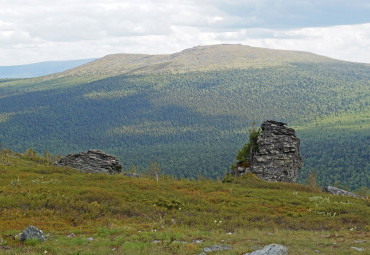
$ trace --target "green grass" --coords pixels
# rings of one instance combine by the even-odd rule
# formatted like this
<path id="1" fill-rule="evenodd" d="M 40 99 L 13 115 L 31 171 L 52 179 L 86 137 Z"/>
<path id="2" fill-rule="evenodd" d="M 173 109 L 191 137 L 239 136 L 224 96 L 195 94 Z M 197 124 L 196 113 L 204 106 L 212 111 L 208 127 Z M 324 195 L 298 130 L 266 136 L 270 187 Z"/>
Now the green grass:
<path id="1" fill-rule="evenodd" d="M 234 249 L 221 254 L 241 254 L 271 243 L 278 243 L 288 246 L 290 254 L 311 254 L 317 249 L 322 254 L 357 254 L 351 247 L 366 248 L 366 243 L 353 243 L 359 240 L 369 240 L 369 200 L 328 195 L 316 189 L 298 184 L 278 183 L 268 183 L 250 175 L 224 182 L 202 179 L 197 180 L 177 179 L 164 175 L 157 181 L 149 177 L 139 178 L 131 178 L 120 175 L 88 174 L 62 167 L 56 167 L 24 158 L 20 154 L 8 153 L 9 165 L 0 165 L 0 254 L 7 254 L 151 254 L 199 254 L 205 247 L 215 244 L 228 244 Z M 29 225 L 33 225 L 44 231 L 46 239 L 44 243 L 32 242 L 22 243 L 13 239 L 14 235 L 24 230 Z M 194 240 L 203 240 L 195 244 Z M 72 232 L 75 236 L 69 237 Z"/>

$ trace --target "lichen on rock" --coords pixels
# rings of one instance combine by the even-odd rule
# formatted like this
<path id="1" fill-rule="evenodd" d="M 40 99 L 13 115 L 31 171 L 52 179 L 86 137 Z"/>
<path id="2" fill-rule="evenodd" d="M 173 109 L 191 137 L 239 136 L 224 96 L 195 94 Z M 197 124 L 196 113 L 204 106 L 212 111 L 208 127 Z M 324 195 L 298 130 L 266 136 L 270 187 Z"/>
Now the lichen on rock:
<path id="1" fill-rule="evenodd" d="M 232 176 L 239 176 L 245 174 L 246 172 L 250 172 L 262 179 L 270 181 L 289 182 L 295 182 L 298 176 L 298 171 L 302 166 L 303 161 L 300 155 L 299 147 L 300 145 L 300 140 L 296 137 L 294 129 L 286 127 L 286 123 L 270 120 L 262 122 L 261 128 L 261 132 L 259 132 L 257 140 L 258 150 L 251 150 L 248 155 L 249 160 L 248 164 L 240 164 L 240 161 L 232 170 Z"/>
<path id="2" fill-rule="evenodd" d="M 98 150 L 90 150 L 87 152 L 81 152 L 74 154 L 70 154 L 64 157 L 55 163 L 56 166 L 66 166 L 90 173 L 101 173 L 116 174 L 121 173 L 122 169 L 122 165 L 120 164 L 119 159 L 115 156 L 108 154 Z"/>
<path id="3" fill-rule="evenodd" d="M 338 188 L 333 186 L 325 186 L 327 187 L 323 187 L 322 191 L 325 192 L 335 195 L 349 196 L 351 197 L 362 198 L 362 199 L 365 197 L 360 196 L 350 192 L 343 189 Z"/>
<path id="4" fill-rule="evenodd" d="M 45 240 L 44 235 L 42 230 L 40 230 L 33 226 L 29 226 L 21 233 L 20 237 L 20 241 L 24 242 L 25 241 L 31 239 L 35 239 L 39 240 L 43 242 Z"/>

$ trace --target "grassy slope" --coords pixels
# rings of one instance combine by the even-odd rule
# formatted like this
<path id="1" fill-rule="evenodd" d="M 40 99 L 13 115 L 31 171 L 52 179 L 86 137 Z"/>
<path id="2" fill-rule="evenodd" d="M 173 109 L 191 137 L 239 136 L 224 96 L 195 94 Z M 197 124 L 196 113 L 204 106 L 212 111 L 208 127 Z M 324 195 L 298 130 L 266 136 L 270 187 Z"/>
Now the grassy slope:
<path id="1" fill-rule="evenodd" d="M 332 196 L 298 184 L 268 183 L 249 175 L 228 184 L 204 179 L 195 181 L 184 179 L 178 180 L 167 177 L 161 177 L 159 183 L 148 177 L 139 179 L 125 177 L 121 175 L 110 176 L 106 175 L 85 174 L 73 169 L 56 167 L 23 157 L 19 154 L 2 152 L 1 161 L 7 161 L 9 165 L 0 164 L 0 253 L 5 254 L 25 253 L 36 254 L 47 252 L 51 254 L 146 254 L 154 253 L 163 254 L 199 254 L 204 247 L 220 243 L 231 245 L 233 250 L 222 254 L 241 254 L 271 243 L 279 243 L 289 246 L 289 254 L 309 254 L 317 250 L 322 254 L 356 254 L 352 246 L 366 248 L 367 242 L 353 243 L 359 240 L 369 240 L 369 200 Z M 30 242 L 23 244 L 13 240 L 13 236 L 29 225 L 33 225 L 43 230 L 48 238 L 45 243 Z M 203 240 L 201 244 L 192 243 L 193 240 Z M 87 241 L 88 236 L 95 239 L 91 242 Z M 75 237 L 68 237 L 73 232 Z"/>

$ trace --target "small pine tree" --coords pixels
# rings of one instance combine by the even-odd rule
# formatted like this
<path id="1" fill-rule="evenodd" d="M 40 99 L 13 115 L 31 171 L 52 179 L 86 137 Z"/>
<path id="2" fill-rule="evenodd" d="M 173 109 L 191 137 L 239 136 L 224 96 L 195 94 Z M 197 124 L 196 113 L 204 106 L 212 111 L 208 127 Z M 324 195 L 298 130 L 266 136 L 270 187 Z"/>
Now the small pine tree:
<path id="1" fill-rule="evenodd" d="M 44 155 L 44 159 L 45 159 L 47 163 L 50 163 L 50 153 L 46 150 L 45 149 Z"/>
<path id="2" fill-rule="evenodd" d="M 159 181 L 159 175 L 160 169 L 157 162 L 153 163 L 154 162 L 150 162 L 150 175 L 154 176 L 157 182 Z"/>
<path id="3" fill-rule="evenodd" d="M 308 174 L 305 182 L 307 186 L 311 187 L 312 188 L 316 188 L 318 187 L 317 182 L 317 175 L 316 171 L 314 171 Z"/>
<path id="4" fill-rule="evenodd" d="M 131 167 L 131 171 L 132 173 L 136 173 L 136 166 L 132 164 Z"/>
<path id="5" fill-rule="evenodd" d="M 335 187 L 339 188 L 340 186 L 338 179 L 337 181 L 336 179 L 333 185 Z"/>
<path id="6" fill-rule="evenodd" d="M 258 142 L 257 144 L 258 137 L 261 132 L 261 128 L 256 129 L 255 125 L 257 124 L 253 121 L 252 128 L 248 130 L 249 132 L 249 142 L 245 144 L 241 150 L 239 150 L 236 156 L 237 165 L 240 166 L 248 167 L 249 166 L 254 154 L 259 151 L 258 150 Z M 232 165 L 232 168 L 234 168 L 234 165 Z"/>

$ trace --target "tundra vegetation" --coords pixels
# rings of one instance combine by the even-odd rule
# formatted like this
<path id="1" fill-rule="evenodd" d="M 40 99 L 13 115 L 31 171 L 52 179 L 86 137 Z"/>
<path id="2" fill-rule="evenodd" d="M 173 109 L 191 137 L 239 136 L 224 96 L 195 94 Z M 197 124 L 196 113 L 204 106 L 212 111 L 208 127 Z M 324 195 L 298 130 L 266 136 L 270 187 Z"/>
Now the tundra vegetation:
<path id="1" fill-rule="evenodd" d="M 323 254 L 357 254 L 353 247 L 368 249 L 370 214 L 369 200 L 330 195 L 321 192 L 314 180 L 310 182 L 310 186 L 290 183 L 272 183 L 261 180 L 250 173 L 238 178 L 229 178 L 228 183 L 206 178 L 177 178 L 167 175 L 158 174 L 158 166 L 154 163 L 149 168 L 147 173 L 156 172 L 157 175 L 132 178 L 121 175 L 89 174 L 65 167 L 56 167 L 51 164 L 53 156 L 47 154 L 40 156 L 32 151 L 22 154 L 3 149 L 1 153 L 0 172 L 0 254 L 199 254 L 204 248 L 216 244 L 225 244 L 234 248 L 221 254 L 240 254 L 255 250 L 271 243 L 278 243 L 287 246 L 290 254 L 313 254 L 316 250 Z M 14 240 L 14 236 L 31 224 L 44 231 L 46 242 L 40 242 L 33 240 L 22 242 Z"/>

